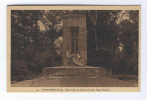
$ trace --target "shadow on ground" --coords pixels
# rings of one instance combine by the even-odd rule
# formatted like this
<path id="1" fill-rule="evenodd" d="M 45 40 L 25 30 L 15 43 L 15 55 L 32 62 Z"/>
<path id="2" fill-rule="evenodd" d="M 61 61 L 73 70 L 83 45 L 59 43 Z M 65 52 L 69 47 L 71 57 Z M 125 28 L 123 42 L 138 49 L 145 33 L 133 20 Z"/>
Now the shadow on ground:
<path id="1" fill-rule="evenodd" d="M 138 86 L 137 81 L 133 80 L 120 80 L 115 77 L 114 78 L 106 77 L 92 77 L 76 76 L 67 76 L 65 77 L 56 77 L 50 78 L 46 77 L 42 77 L 30 80 L 26 80 L 21 82 L 17 82 L 12 84 L 12 87 L 136 87 Z"/>

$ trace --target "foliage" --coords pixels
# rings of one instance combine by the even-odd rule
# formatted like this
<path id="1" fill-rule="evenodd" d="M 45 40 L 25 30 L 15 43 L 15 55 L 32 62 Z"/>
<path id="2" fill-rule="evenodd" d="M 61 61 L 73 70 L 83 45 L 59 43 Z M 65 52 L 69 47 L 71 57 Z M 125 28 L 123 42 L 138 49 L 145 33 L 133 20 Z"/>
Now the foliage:
<path id="1" fill-rule="evenodd" d="M 114 57 L 116 58 L 111 59 L 111 61 L 110 65 L 113 66 L 112 69 L 112 74 L 131 74 L 138 75 L 138 63 L 137 58 L 133 57 L 135 56 L 131 56 L 127 58 L 125 57 L 120 58 Z"/>
<path id="2" fill-rule="evenodd" d="M 88 62 L 89 65 L 100 66 L 104 66 L 108 68 L 109 69 L 114 69 L 112 73 L 122 73 L 120 72 L 134 74 L 138 73 L 138 48 L 138 38 L 139 30 L 138 32 L 139 26 L 139 16 L 138 11 L 132 10 L 126 11 L 128 10 L 123 11 L 119 10 L 114 10 L 108 11 L 110 10 L 104 10 L 106 11 L 100 10 L 102 11 L 98 11 L 98 17 L 96 29 L 97 35 L 97 41 L 99 42 L 94 42 L 94 35 L 90 33 L 94 33 L 95 31 L 91 29 L 90 30 L 91 25 L 89 21 L 88 22 L 89 24 L 87 29 L 89 30 L 88 33 L 88 58 L 89 61 Z M 92 44 L 98 45 L 98 49 L 97 51 L 94 45 L 92 47 Z M 107 55 L 109 56 L 104 56 Z"/>
<path id="3" fill-rule="evenodd" d="M 12 32 L 11 39 L 11 49 L 12 47 L 11 54 L 11 58 L 12 64 L 11 62 L 12 72 L 12 80 L 16 80 L 18 81 L 26 79 L 28 79 L 34 75 L 33 73 L 41 73 L 43 67 L 61 66 L 61 54 L 58 54 L 55 49 L 54 40 L 58 38 L 58 36 L 61 36 L 62 28 L 60 30 L 56 31 L 56 29 L 53 25 L 49 25 L 54 28 L 51 30 L 46 30 L 45 28 L 43 29 L 44 26 L 42 22 L 42 17 L 49 15 L 43 14 L 47 11 L 36 11 L 14 10 L 10 13 L 12 13 L 11 17 L 11 34 Z M 52 18 L 55 18 L 55 16 L 52 16 Z"/>

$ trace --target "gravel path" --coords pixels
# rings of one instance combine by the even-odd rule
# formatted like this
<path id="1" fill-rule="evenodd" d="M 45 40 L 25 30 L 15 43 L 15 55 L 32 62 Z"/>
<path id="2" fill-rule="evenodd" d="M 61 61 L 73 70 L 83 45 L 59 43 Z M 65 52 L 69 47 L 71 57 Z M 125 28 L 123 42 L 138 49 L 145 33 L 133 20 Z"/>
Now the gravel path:
<path id="1" fill-rule="evenodd" d="M 42 77 L 35 79 L 22 81 L 22 82 L 13 83 L 12 86 L 13 87 L 136 87 L 137 85 L 137 83 L 127 81 L 119 80 L 114 78 L 104 77 L 95 77 L 97 78 L 83 77 L 78 76 L 74 77 L 68 77 L 70 76 L 62 78 L 61 77 L 59 78 L 52 78 Z"/>

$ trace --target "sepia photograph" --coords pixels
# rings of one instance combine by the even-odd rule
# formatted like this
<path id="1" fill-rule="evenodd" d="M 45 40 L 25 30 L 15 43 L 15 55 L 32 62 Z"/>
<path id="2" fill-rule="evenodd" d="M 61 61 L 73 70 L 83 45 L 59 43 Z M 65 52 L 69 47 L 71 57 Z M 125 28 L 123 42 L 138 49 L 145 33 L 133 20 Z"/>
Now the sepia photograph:
<path id="1" fill-rule="evenodd" d="M 140 12 L 141 8 L 140 6 L 7 6 L 7 33 L 8 31 L 7 60 L 7 86 L 8 92 L 128 92 L 140 92 L 140 68 L 141 70 L 140 61 L 140 40 L 141 31 L 140 27 L 141 21 L 140 23 L 141 16 Z"/>

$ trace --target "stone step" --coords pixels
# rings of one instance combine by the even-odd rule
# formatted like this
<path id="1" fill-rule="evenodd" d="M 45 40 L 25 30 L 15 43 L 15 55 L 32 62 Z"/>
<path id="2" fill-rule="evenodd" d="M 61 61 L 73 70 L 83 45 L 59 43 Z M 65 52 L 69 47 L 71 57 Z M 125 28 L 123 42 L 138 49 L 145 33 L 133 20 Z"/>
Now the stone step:
<path id="1" fill-rule="evenodd" d="M 81 67 L 74 66 L 70 67 L 70 66 L 68 67 L 61 66 L 57 67 L 48 67 L 43 69 L 43 76 L 48 77 L 57 77 L 72 76 L 79 76 L 92 77 L 107 76 L 107 72 L 105 68 L 101 67 L 93 67 L 89 66 Z"/>

